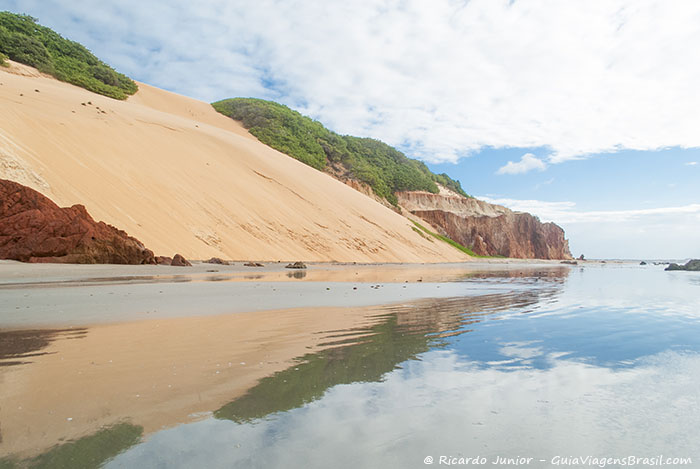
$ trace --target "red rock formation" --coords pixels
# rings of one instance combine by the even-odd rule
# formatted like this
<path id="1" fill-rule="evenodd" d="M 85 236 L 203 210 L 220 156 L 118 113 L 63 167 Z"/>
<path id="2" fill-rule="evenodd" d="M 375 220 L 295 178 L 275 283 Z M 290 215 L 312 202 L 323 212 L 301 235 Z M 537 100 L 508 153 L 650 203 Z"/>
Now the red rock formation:
<path id="1" fill-rule="evenodd" d="M 171 265 L 173 260 L 171 257 L 163 256 L 156 256 L 155 259 L 156 264 L 161 265 L 165 265 L 169 266 Z"/>
<path id="2" fill-rule="evenodd" d="M 67 208 L 60 208 L 48 198 L 34 190 L 12 181 L 0 179 L 0 259 L 10 259 L 28 262 L 140 264 L 155 264 L 153 252 L 145 248 L 141 242 L 114 227 L 101 222 L 95 222 L 82 205 L 77 205 Z"/>
<path id="3" fill-rule="evenodd" d="M 180 267 L 188 266 L 192 266 L 192 264 L 180 254 L 175 254 L 172 260 L 171 265 L 172 266 L 182 266 Z"/>
<path id="4" fill-rule="evenodd" d="M 396 194 L 401 206 L 440 230 L 442 234 L 470 248 L 478 255 L 501 256 L 516 258 L 557 259 L 572 259 L 568 243 L 561 228 L 553 223 L 542 223 L 535 217 L 527 213 L 514 212 L 504 207 L 454 194 L 433 194 L 425 192 L 404 192 Z"/>

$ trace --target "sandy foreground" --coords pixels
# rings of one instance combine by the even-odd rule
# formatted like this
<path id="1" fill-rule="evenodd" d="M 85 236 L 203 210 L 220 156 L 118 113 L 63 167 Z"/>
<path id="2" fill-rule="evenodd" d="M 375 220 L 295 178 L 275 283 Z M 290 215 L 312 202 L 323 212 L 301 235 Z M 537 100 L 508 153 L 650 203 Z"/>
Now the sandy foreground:
<path id="1" fill-rule="evenodd" d="M 209 104 L 139 83 L 140 91 L 126 101 L 113 100 L 40 74 L 33 68 L 14 63 L 9 69 L 0 67 L 0 176 L 32 187 L 62 206 L 84 204 L 93 218 L 110 223 L 139 239 L 158 255 L 182 254 L 189 259 L 207 259 L 214 256 L 231 259 L 384 262 L 437 262 L 469 260 L 467 256 L 451 246 L 415 232 L 410 221 L 363 194 L 328 176 L 260 143 L 238 123 L 216 112 Z"/>
<path id="2" fill-rule="evenodd" d="M 290 367 L 296 358 L 319 350 L 340 337 L 346 342 L 361 338 L 368 327 L 399 307 L 404 321 L 410 321 L 420 312 L 434 321 L 441 318 L 430 302 L 438 298 L 496 297 L 521 286 L 488 281 L 495 275 L 527 276 L 537 273 L 564 277 L 571 267 L 551 263 L 387 265 L 312 265 L 305 271 L 290 271 L 277 264 L 254 270 L 241 265 L 223 266 L 197 264 L 189 268 L 153 266 L 93 266 L 37 265 L 0 261 L 0 433 L 0 455 L 32 456 L 62 442 L 88 435 L 107 425 L 127 421 L 144 427 L 144 434 L 209 416 L 211 412 L 243 394 L 262 378 Z M 468 278 L 478 281 L 466 283 L 459 280 Z"/>

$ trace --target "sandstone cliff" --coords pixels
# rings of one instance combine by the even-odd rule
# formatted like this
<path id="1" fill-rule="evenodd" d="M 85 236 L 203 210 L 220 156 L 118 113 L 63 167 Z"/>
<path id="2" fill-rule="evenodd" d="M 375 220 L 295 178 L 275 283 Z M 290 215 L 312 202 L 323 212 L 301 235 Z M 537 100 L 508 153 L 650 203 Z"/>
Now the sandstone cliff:
<path id="1" fill-rule="evenodd" d="M 516 258 L 547 259 L 571 259 L 572 257 L 562 229 L 554 223 L 541 223 L 539 219 L 527 213 L 514 212 L 502 206 L 490 204 L 473 198 L 467 198 L 443 189 L 439 195 L 426 192 L 397 192 L 398 203 L 406 210 L 429 223 L 443 234 L 465 246 L 470 247 L 477 255 L 502 256 Z"/>
<path id="2" fill-rule="evenodd" d="M 10 259 L 29 262 L 88 263 L 141 264 L 155 264 L 153 253 L 147 249 L 136 239 L 129 236 L 124 232 L 102 222 L 95 222 L 82 205 L 77 205 L 67 208 L 60 208 L 49 199 L 32 189 L 12 181 L 0 179 L 0 259 Z"/>

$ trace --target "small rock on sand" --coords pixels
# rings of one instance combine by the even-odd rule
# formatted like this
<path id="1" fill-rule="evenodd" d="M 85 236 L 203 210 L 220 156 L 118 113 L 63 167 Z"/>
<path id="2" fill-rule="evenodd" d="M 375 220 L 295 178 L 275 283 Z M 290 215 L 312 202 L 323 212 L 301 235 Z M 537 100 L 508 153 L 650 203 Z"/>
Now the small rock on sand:
<path id="1" fill-rule="evenodd" d="M 191 266 L 192 264 L 181 255 L 179 254 L 175 254 L 171 263 L 171 266 Z"/>
<path id="2" fill-rule="evenodd" d="M 204 262 L 206 263 L 213 264 L 225 265 L 229 265 L 229 261 L 225 261 L 220 258 L 216 257 L 213 257 L 208 260 Z"/>

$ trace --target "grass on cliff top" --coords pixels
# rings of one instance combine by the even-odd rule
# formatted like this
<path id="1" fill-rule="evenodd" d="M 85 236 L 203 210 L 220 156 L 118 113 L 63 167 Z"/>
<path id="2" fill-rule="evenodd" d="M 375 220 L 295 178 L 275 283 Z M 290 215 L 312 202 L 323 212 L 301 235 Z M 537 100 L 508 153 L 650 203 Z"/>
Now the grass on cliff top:
<path id="1" fill-rule="evenodd" d="M 429 230 L 425 227 L 415 221 L 411 220 L 414 225 L 424 232 L 432 236 L 437 239 L 442 241 L 454 247 L 460 251 L 472 257 L 483 258 L 491 258 L 495 256 L 485 256 L 478 255 L 469 248 L 464 246 L 448 237 L 433 232 Z M 497 257 L 503 257 L 501 256 L 496 256 Z"/>
<path id="2" fill-rule="evenodd" d="M 135 93 L 138 89 L 136 84 L 128 77 L 116 71 L 93 55 L 90 51 L 80 44 L 64 38 L 49 28 L 39 25 L 36 19 L 30 16 L 5 12 L 0 12 L 0 53 L 17 62 L 31 66 L 58 79 L 81 87 L 93 92 L 113 98 L 122 100 Z M 0 56 L 0 65 L 4 61 Z"/>
<path id="3" fill-rule="evenodd" d="M 327 129 L 320 123 L 285 106 L 271 101 L 249 98 L 232 98 L 212 103 L 213 107 L 219 112 L 238 121 L 263 143 L 319 170 L 325 170 L 328 165 L 341 166 L 351 178 L 368 184 L 377 195 L 397 206 L 396 192 L 421 190 L 433 193 L 439 193 L 437 183 L 467 197 L 459 182 L 444 174 L 433 174 L 424 163 L 407 157 L 401 152 L 382 142 L 374 139 L 340 135 Z"/>

